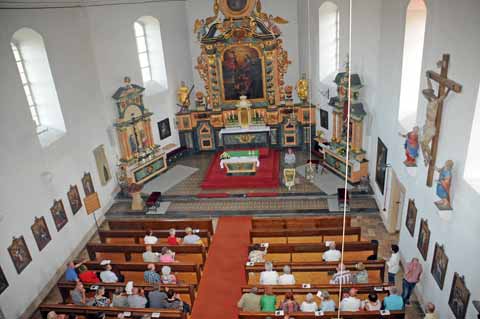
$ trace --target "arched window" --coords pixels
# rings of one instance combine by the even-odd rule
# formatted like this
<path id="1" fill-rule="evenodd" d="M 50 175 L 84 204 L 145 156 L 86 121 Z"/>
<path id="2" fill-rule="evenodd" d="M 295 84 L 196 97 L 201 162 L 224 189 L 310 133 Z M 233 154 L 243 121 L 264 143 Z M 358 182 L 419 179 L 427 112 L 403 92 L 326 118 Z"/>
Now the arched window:
<path id="1" fill-rule="evenodd" d="M 480 149 L 478 146 L 478 136 L 480 136 L 480 85 L 479 87 L 476 106 L 473 121 L 470 138 L 467 156 L 466 163 L 464 171 L 464 177 L 467 182 L 475 188 L 477 192 L 480 192 L 480 166 L 478 165 L 480 162 Z"/>
<path id="2" fill-rule="evenodd" d="M 407 9 L 404 44 L 402 72 L 400 102 L 398 119 L 403 129 L 408 130 L 415 126 L 417 114 L 421 74 L 424 41 L 427 13 L 427 9 L 423 0 L 411 0 Z"/>
<path id="3" fill-rule="evenodd" d="M 160 86 L 160 90 L 164 90 L 168 89 L 165 62 L 159 22 L 156 18 L 149 16 L 143 16 L 136 20 L 134 24 L 134 31 L 136 40 L 138 56 L 143 80 L 145 86 L 153 81 Z"/>
<path id="4" fill-rule="evenodd" d="M 51 71 L 45 46 L 42 36 L 34 30 L 27 28 L 23 28 L 14 33 L 10 43 L 12 51 L 26 98 L 26 100 L 42 146 L 46 146 L 62 136 L 66 129 L 55 85 Z"/>
<path id="5" fill-rule="evenodd" d="M 336 4 L 327 1 L 320 6 L 319 11 L 319 77 L 320 81 L 323 81 L 330 76 L 337 72 L 339 64 L 339 11 Z"/>

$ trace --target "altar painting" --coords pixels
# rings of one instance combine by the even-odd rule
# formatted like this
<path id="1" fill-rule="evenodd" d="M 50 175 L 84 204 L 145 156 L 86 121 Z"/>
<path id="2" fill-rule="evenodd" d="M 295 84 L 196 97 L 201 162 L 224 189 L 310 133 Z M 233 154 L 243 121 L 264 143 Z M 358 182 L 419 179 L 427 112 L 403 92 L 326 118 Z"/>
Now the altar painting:
<path id="1" fill-rule="evenodd" d="M 250 100 L 265 99 L 262 59 L 261 59 L 258 51 L 254 48 L 247 46 L 234 46 L 224 51 L 222 58 L 222 71 L 223 89 L 224 101 L 232 101 L 239 100 L 240 96 L 244 95 Z"/>

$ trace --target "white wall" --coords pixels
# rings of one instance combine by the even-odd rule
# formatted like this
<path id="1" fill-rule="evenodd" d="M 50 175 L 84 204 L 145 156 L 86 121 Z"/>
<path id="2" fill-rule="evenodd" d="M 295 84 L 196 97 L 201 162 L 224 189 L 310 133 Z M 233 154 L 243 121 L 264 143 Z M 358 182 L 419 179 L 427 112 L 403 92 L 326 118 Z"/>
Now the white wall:
<path id="1" fill-rule="evenodd" d="M 284 49 L 288 52 L 289 58 L 293 63 L 288 66 L 288 71 L 285 77 L 285 83 L 295 85 L 300 77 L 299 68 L 299 56 L 298 27 L 297 0 L 262 0 L 262 11 L 274 16 L 279 16 L 288 20 L 289 24 L 282 24 L 278 25 L 282 32 L 282 38 L 284 42 Z M 213 0 L 186 0 L 187 16 L 187 25 L 189 33 L 190 43 L 190 48 L 192 65 L 197 66 L 197 57 L 201 54 L 200 44 L 197 40 L 196 36 L 193 32 L 193 28 L 195 20 L 213 16 Z M 200 90 L 204 90 L 204 85 L 196 70 L 194 70 L 194 77 L 195 91 Z"/>
<path id="2" fill-rule="evenodd" d="M 181 2 L 166 2 L 146 5 L 133 5 L 79 9 L 17 10 L 0 10 L 0 94 L 3 98 L 3 105 L 0 109 L 0 142 L 2 153 L 0 160 L 0 177 L 3 182 L 0 194 L 0 263 L 10 285 L 0 296 L 0 306 L 6 318 L 19 318 L 25 310 L 65 262 L 67 257 L 94 225 L 93 217 L 87 215 L 83 207 L 74 217 L 70 209 L 66 195 L 70 184 L 77 184 L 82 198 L 81 178 L 84 171 L 90 171 L 102 205 L 102 210 L 96 213 L 100 217 L 111 200 L 116 183 L 113 178 L 104 188 L 100 185 L 92 150 L 100 144 L 104 144 L 112 172 L 115 171 L 117 148 L 109 142 L 107 130 L 111 128 L 116 116 L 115 104 L 111 96 L 122 83 L 123 75 L 131 75 L 134 83 L 142 83 L 134 40 L 132 23 L 141 15 L 152 15 L 160 20 L 168 73 L 169 91 L 159 95 L 145 97 L 145 105 L 155 113 L 152 128 L 156 143 L 160 142 L 155 122 L 168 116 L 171 120 L 172 137 L 161 142 L 162 145 L 179 140 L 174 128 L 175 96 L 176 83 L 183 79 L 192 81 L 192 70 L 185 26 L 185 4 Z M 67 131 L 63 137 L 46 148 L 40 146 L 29 111 L 9 43 L 13 33 L 21 27 L 31 27 L 43 36 Z M 16 271 L 7 251 L 13 236 L 24 236 L 33 260 L 19 276 Z M 30 228 L 36 216 L 45 216 L 52 238 L 51 242 L 39 253 Z M 69 222 L 60 232 L 56 231 L 49 209 L 55 199 L 62 199 L 67 212 Z M 47 185 L 41 179 L 42 172 L 52 172 L 53 182 Z"/>
<path id="3" fill-rule="evenodd" d="M 378 76 L 377 97 L 375 103 L 375 116 L 372 125 L 372 141 L 370 149 L 370 172 L 373 179 L 377 135 L 381 138 L 389 149 L 388 160 L 407 190 L 406 199 L 413 198 L 416 202 L 418 213 L 415 235 L 413 239 L 405 228 L 405 211 L 403 215 L 400 237 L 400 247 L 403 259 L 420 258 L 424 267 L 424 274 L 416 291 L 423 302 L 431 301 L 435 303 L 441 318 L 453 318 L 448 302 L 454 271 L 464 275 L 471 295 L 467 318 L 475 318 L 476 312 L 470 301 L 478 298 L 480 291 L 480 278 L 476 271 L 480 266 L 480 261 L 474 254 L 479 251 L 478 239 L 474 236 L 480 220 L 476 207 L 480 206 L 480 195 L 473 190 L 463 178 L 464 166 L 479 84 L 480 61 L 477 53 L 480 48 L 480 42 L 471 40 L 471 35 L 477 33 L 480 28 L 480 2 L 473 0 L 452 1 L 446 0 L 427 1 L 427 21 L 422 74 L 429 69 L 436 69 L 436 62 L 441 59 L 443 53 L 451 53 L 449 77 L 463 85 L 462 94 L 452 94 L 445 102 L 438 153 L 437 165 L 442 165 L 447 158 L 455 161 L 453 184 L 453 215 L 450 221 L 441 220 L 433 203 L 438 199 L 435 194 L 435 187 L 429 188 L 425 185 L 427 170 L 422 163 L 423 159 L 419 157 L 419 168 L 407 170 L 402 163 L 404 159 L 403 139 L 398 136 L 400 126 L 397 120 L 399 104 L 405 16 L 407 1 L 383 1 Z M 444 245 L 449 262 L 443 291 L 439 289 L 430 272 L 435 242 Z M 421 218 L 427 219 L 431 232 L 427 261 L 425 263 L 416 246 Z M 417 124 L 424 124 L 426 101 L 420 94 Z M 374 181 L 373 185 L 380 208 L 383 206 L 383 199 Z M 426 88 L 426 81 L 424 76 L 421 82 L 421 88 Z"/>

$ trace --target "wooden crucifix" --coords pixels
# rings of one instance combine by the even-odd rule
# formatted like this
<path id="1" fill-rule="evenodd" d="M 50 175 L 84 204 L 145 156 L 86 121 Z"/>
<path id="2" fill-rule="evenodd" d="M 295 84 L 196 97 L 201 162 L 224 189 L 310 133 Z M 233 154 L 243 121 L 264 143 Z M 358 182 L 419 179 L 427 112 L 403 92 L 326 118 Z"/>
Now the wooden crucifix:
<path id="1" fill-rule="evenodd" d="M 431 187 L 433 182 L 433 177 L 435 170 L 435 165 L 437 156 L 438 144 L 440 132 L 443 107 L 443 103 L 450 91 L 460 93 L 463 86 L 447 78 L 448 73 L 450 54 L 444 54 L 442 60 L 437 64 L 441 69 L 440 74 L 433 71 L 427 71 L 426 73 L 428 84 L 428 89 L 423 90 L 423 94 L 428 101 L 426 119 L 425 123 L 422 129 L 422 134 L 420 143 L 426 166 L 428 165 L 427 186 Z M 432 85 L 432 80 L 439 84 L 438 94 L 435 94 Z"/>

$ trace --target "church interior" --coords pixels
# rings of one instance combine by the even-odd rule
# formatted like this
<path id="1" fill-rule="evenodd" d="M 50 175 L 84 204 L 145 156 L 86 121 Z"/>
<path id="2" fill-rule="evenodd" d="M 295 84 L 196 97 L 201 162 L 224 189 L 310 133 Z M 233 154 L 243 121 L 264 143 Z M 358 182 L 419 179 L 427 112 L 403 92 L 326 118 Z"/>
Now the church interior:
<path id="1" fill-rule="evenodd" d="M 480 225 L 480 150 L 474 139 L 480 137 L 480 40 L 480 1 L 472 0 L 0 0 L 0 93 L 5 99 L 0 110 L 0 133 L 2 185 L 0 211 L 0 319 L 33 318 L 160 318 L 202 319 L 333 318 L 353 319 L 480 318 L 479 246 L 474 225 Z"/>

